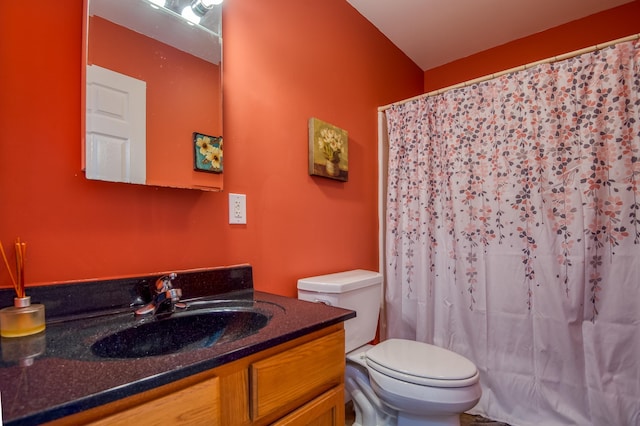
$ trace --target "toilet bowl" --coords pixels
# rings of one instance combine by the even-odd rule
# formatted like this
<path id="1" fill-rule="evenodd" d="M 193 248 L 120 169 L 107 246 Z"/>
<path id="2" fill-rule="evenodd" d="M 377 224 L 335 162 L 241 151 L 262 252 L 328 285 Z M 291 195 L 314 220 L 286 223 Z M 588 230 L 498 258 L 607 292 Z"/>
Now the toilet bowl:
<path id="1" fill-rule="evenodd" d="M 476 405 L 481 395 L 481 388 L 479 382 L 479 372 L 472 362 L 456 353 L 433 345 L 401 339 L 392 339 L 380 343 L 365 352 L 365 358 L 372 388 L 383 403 L 398 411 L 398 425 L 459 425 L 459 415 Z"/>
<path id="2" fill-rule="evenodd" d="M 345 388 L 349 398 L 353 400 L 356 417 L 355 426 L 459 426 L 459 414 L 472 408 L 479 401 L 481 394 L 478 369 L 470 360 L 449 350 L 425 343 L 402 339 L 389 339 L 375 345 L 368 344 L 375 338 L 381 295 L 382 277 L 379 273 L 361 270 L 357 270 L 302 279 L 298 281 L 298 299 L 324 303 L 357 311 L 356 317 L 345 322 L 345 343 L 346 351 Z"/>
<path id="3" fill-rule="evenodd" d="M 402 339 L 391 339 L 375 345 L 366 345 L 347 354 L 347 365 L 345 375 L 345 388 L 353 399 L 356 413 L 356 422 L 353 426 L 378 426 L 459 425 L 459 415 L 476 405 L 481 395 L 478 372 L 475 366 L 467 359 L 453 352 L 433 345 Z"/>

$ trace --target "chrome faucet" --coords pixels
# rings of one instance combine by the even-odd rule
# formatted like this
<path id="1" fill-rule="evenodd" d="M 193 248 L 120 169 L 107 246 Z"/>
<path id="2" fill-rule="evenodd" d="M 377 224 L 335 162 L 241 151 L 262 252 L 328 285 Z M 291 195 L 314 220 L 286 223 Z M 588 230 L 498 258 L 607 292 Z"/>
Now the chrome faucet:
<path id="1" fill-rule="evenodd" d="M 173 288 L 172 281 L 177 277 L 177 273 L 171 273 L 157 279 L 155 285 L 155 294 L 151 302 L 135 311 L 135 315 L 147 315 L 151 313 L 170 312 L 174 312 L 176 308 L 182 309 L 186 308 L 186 304 L 179 301 L 182 294 L 181 288 Z"/>

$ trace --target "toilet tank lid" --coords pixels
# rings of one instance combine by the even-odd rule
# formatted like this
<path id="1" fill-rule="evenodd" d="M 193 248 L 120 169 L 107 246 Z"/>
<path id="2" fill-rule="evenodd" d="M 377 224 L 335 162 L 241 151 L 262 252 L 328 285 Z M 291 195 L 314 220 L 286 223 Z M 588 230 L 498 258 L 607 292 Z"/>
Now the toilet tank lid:
<path id="1" fill-rule="evenodd" d="M 382 283 L 382 275 L 377 272 L 360 269 L 299 279 L 297 286 L 298 290 L 302 290 L 326 293 L 342 293 L 374 285 L 378 285 Z"/>

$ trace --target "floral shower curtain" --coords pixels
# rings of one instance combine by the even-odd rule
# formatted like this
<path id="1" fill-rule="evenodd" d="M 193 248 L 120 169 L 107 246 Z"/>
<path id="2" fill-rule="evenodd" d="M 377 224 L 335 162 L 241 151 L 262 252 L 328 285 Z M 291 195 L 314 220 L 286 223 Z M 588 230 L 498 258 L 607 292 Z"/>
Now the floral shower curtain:
<path id="1" fill-rule="evenodd" d="M 473 412 L 516 425 L 640 425 L 640 42 L 634 40 L 555 63 L 543 64 L 467 87 L 393 106 L 387 112 L 389 148 L 385 243 L 387 336 L 414 339 L 446 347 L 471 359 L 480 369 L 483 396 Z"/>

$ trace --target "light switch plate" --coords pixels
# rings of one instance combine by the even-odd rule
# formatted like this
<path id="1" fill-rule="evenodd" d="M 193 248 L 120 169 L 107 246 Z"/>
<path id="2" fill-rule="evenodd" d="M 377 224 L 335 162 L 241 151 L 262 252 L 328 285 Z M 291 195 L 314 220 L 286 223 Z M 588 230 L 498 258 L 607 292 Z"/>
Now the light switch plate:
<path id="1" fill-rule="evenodd" d="M 247 224 L 246 211 L 246 194 L 239 194 L 229 193 L 229 224 Z"/>

